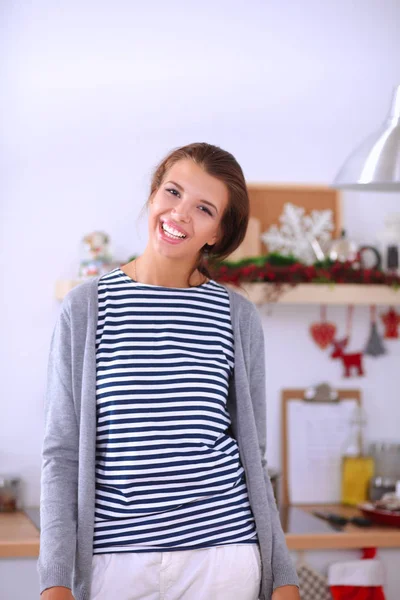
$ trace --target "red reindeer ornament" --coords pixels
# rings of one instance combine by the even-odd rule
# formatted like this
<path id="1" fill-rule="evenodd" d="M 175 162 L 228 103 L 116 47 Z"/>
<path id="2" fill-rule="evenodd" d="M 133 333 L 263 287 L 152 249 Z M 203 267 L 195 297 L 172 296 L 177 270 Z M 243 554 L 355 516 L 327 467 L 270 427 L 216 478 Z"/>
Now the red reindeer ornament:
<path id="1" fill-rule="evenodd" d="M 363 356 L 361 352 L 355 353 L 345 353 L 344 350 L 348 343 L 348 337 L 341 340 L 333 340 L 332 343 L 334 349 L 331 355 L 332 359 L 340 358 L 342 361 L 344 369 L 344 377 L 351 377 L 351 369 L 356 369 L 357 375 L 362 377 L 364 373 L 362 361 L 362 356 Z"/>
<path id="2" fill-rule="evenodd" d="M 362 358 L 362 352 L 352 353 L 346 353 L 345 350 L 349 342 L 352 326 L 353 306 L 348 306 L 347 323 L 347 334 L 345 338 L 338 340 L 333 339 L 332 344 L 334 348 L 330 357 L 334 359 L 340 358 L 342 361 L 344 369 L 344 377 L 349 378 L 351 375 L 351 371 L 355 369 L 357 376 L 364 376 L 364 372 Z"/>

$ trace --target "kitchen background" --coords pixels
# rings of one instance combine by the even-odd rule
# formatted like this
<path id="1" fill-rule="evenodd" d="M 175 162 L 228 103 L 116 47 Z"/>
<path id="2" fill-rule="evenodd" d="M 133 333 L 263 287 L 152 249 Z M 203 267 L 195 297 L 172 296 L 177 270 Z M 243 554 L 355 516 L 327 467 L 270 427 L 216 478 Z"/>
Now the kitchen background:
<path id="1" fill-rule="evenodd" d="M 2 414 L 0 421 L 0 471 L 17 473 L 23 480 L 23 504 L 38 505 L 40 489 L 40 454 L 43 432 L 43 405 L 49 342 L 60 305 L 54 298 L 55 280 L 77 276 L 81 238 L 88 232 L 101 229 L 110 234 L 115 257 L 123 261 L 143 250 L 146 243 L 146 218 L 136 221 L 147 196 L 151 172 L 158 160 L 174 147 L 195 141 L 208 141 L 231 151 L 239 161 L 249 182 L 329 184 L 351 150 L 382 123 L 388 111 L 394 86 L 400 83 L 400 3 L 396 0 L 338 0 L 321 3 L 315 0 L 269 2 L 228 0 L 195 2 L 79 2 L 72 0 L 63 6 L 44 0 L 29 4 L 6 1 L 1 6 L 0 43 L 2 91 L 0 99 L 1 139 L 1 318 Z M 335 387 L 361 387 L 367 418 L 366 439 L 393 440 L 399 439 L 400 342 L 390 341 L 390 353 L 379 359 L 365 357 L 366 377 L 343 381 L 341 363 L 330 359 L 309 339 L 308 324 L 319 319 L 319 306 L 275 306 L 271 315 L 263 315 L 266 345 L 268 416 L 268 453 L 271 466 L 280 467 L 280 390 L 328 381 Z M 361 243 L 374 243 L 388 213 L 400 212 L 399 194 L 343 192 L 343 222 L 349 236 Z M 355 307 L 351 351 L 364 346 L 369 329 L 369 308 Z M 346 322 L 345 307 L 329 307 L 328 316 L 344 333 Z"/>

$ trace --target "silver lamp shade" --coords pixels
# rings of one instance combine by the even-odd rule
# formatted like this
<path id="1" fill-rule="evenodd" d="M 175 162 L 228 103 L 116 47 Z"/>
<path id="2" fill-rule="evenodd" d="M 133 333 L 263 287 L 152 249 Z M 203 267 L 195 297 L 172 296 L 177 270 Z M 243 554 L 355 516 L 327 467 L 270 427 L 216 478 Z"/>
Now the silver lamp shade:
<path id="1" fill-rule="evenodd" d="M 381 129 L 368 137 L 347 159 L 332 184 L 335 188 L 371 191 L 400 191 L 400 84 L 394 91 L 393 101 L 390 112 Z"/>

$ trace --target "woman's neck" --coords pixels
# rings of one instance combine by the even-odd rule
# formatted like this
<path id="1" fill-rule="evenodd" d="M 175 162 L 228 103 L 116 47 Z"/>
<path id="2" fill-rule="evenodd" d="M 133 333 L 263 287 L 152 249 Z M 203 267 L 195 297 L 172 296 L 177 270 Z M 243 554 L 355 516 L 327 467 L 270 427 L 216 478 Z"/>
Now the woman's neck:
<path id="1" fill-rule="evenodd" d="M 167 263 L 161 264 L 153 259 L 149 260 L 150 259 L 143 254 L 134 260 L 120 267 L 123 272 L 134 280 L 141 283 L 166 287 L 186 288 L 192 286 L 198 286 L 205 283 L 210 280 L 205 276 L 196 269 L 192 274 L 193 267 L 183 269 L 179 269 L 175 266 Z M 190 282 L 188 280 L 190 274 Z"/>

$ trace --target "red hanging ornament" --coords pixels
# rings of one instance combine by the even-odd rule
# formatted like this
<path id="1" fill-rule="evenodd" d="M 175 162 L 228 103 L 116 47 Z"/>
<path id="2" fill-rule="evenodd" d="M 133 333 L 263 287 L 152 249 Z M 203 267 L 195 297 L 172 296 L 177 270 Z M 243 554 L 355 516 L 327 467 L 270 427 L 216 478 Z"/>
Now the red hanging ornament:
<path id="1" fill-rule="evenodd" d="M 398 327 L 400 320 L 400 316 L 393 307 L 389 307 L 391 308 L 385 313 L 381 314 L 381 319 L 385 326 L 385 330 L 384 339 L 395 339 L 399 338 Z"/>
<path id="2" fill-rule="evenodd" d="M 334 359 L 340 358 L 342 361 L 344 369 L 344 377 L 351 377 L 351 370 L 355 370 L 358 376 L 364 376 L 364 372 L 362 358 L 362 352 L 354 353 L 345 353 L 345 349 L 349 343 L 352 325 L 353 306 L 348 306 L 347 327 L 347 333 L 346 337 L 340 340 L 332 339 L 332 344 L 334 348 L 330 357 Z"/>
<path id="3" fill-rule="evenodd" d="M 310 328 L 310 333 L 312 337 L 319 347 L 323 349 L 327 348 L 332 342 L 334 338 L 336 331 L 336 326 L 332 323 L 326 321 L 326 307 L 321 305 L 321 322 L 311 324 Z"/>

